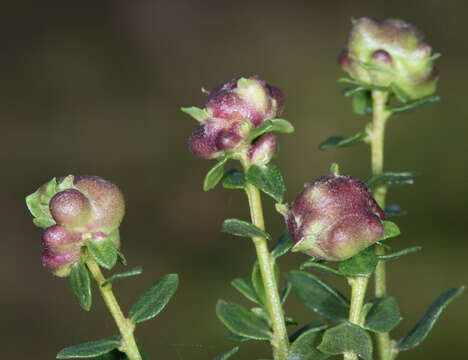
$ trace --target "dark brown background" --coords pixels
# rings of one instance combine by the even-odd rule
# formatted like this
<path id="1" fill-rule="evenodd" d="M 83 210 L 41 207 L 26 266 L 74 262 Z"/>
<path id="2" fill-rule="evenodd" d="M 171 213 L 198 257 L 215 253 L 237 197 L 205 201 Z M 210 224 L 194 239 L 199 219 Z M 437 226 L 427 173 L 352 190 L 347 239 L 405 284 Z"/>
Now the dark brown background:
<path id="1" fill-rule="evenodd" d="M 141 264 L 146 269 L 143 275 L 131 281 L 123 281 L 114 287 L 124 309 L 128 309 L 141 292 L 164 273 L 179 272 L 182 282 L 174 299 L 157 319 L 139 326 L 136 333 L 152 359 L 205 360 L 235 345 L 223 338 L 224 328 L 215 317 L 214 308 L 217 298 L 243 302 L 228 283 L 233 277 L 248 275 L 254 256 L 251 242 L 219 233 L 221 221 L 227 217 L 248 218 L 246 201 L 241 192 L 218 189 L 205 194 L 201 188 L 203 177 L 212 164 L 194 157 L 187 150 L 186 141 L 196 123 L 178 110 L 180 106 L 203 105 L 201 86 L 209 88 L 236 76 L 257 74 L 284 90 L 287 98 L 284 116 L 296 125 L 296 134 L 281 137 L 281 154 L 277 162 L 285 174 L 290 201 L 304 184 L 327 172 L 330 162 L 338 161 L 343 172 L 365 179 L 369 177 L 369 148 L 363 145 L 344 150 L 319 152 L 316 145 L 330 135 L 351 135 L 363 128 L 368 119 L 351 114 L 349 99 L 344 99 L 336 79 L 342 75 L 335 61 L 350 28 L 350 16 L 400 17 L 422 28 L 430 45 L 444 55 L 437 62 L 441 70 L 439 93 L 443 101 L 420 111 L 392 119 L 387 130 L 386 170 L 418 170 L 417 185 L 391 191 L 389 200 L 406 208 L 409 216 L 397 220 L 404 235 L 392 241 L 397 249 L 420 244 L 425 251 L 389 265 L 389 292 L 398 298 L 404 320 L 394 334 L 399 338 L 413 325 L 433 299 L 445 288 L 467 283 L 466 188 L 468 183 L 467 152 L 467 3 L 463 1 L 164 1 L 14 1 L 1 2 L 0 100 L 1 108 L 0 157 L 2 166 L 0 182 L 1 262 L 2 285 L 0 295 L 2 318 L 0 327 L 2 359 L 52 359 L 61 347 L 114 334 L 116 330 L 96 291 L 91 312 L 87 314 L 76 305 L 66 280 L 52 277 L 40 264 L 40 231 L 33 226 L 23 198 L 54 175 L 79 174 L 99 175 L 119 184 L 126 196 L 127 212 L 122 228 L 123 249 L 131 266 Z M 422 347 L 401 355 L 401 359 L 466 359 L 467 294 L 450 306 Z M 237 359 L 256 359 L 270 355 L 266 344 L 243 343 Z M 269 199 L 265 199 L 267 229 L 279 235 L 284 225 Z M 315 315 L 291 298 L 286 309 L 303 324 Z M 294 253 L 280 260 L 282 271 L 298 267 L 307 257 Z M 342 280 L 335 283 L 344 292 L 348 291 Z"/>

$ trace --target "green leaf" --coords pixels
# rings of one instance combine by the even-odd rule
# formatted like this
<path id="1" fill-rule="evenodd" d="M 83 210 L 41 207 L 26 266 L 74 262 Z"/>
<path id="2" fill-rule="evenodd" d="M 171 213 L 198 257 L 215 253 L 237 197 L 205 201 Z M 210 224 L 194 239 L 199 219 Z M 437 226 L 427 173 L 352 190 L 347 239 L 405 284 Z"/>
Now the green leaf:
<path id="1" fill-rule="evenodd" d="M 395 328 L 402 319 L 400 313 L 398 305 L 393 297 L 387 297 L 383 298 L 379 298 L 369 301 L 370 308 L 367 313 L 365 320 L 364 328 L 374 332 L 388 332 Z"/>
<path id="2" fill-rule="evenodd" d="M 125 353 L 122 352 L 118 350 L 115 349 L 105 354 L 101 355 L 94 359 L 99 360 L 128 360 L 128 358 Z"/>
<path id="3" fill-rule="evenodd" d="M 311 327 L 308 324 L 309 328 L 301 329 L 301 333 L 295 337 L 294 342 L 291 344 L 287 360 L 323 360 L 327 359 L 330 355 L 323 353 L 316 349 L 317 344 L 319 341 L 324 330 L 327 326 L 322 325 Z"/>
<path id="4" fill-rule="evenodd" d="M 82 259 L 81 259 L 71 266 L 70 280 L 70 284 L 74 295 L 80 305 L 84 310 L 89 311 L 91 307 L 92 301 L 90 281 L 88 270 Z"/>
<path id="5" fill-rule="evenodd" d="M 270 329 L 266 322 L 240 305 L 233 303 L 228 303 L 223 300 L 219 300 L 216 306 L 216 314 L 223 324 L 233 333 L 242 337 L 257 340 L 271 340 L 272 334 Z"/>
<path id="6" fill-rule="evenodd" d="M 57 184 L 56 191 L 59 192 L 68 189 L 73 188 L 74 184 L 74 177 L 73 175 L 69 175 L 65 177 L 58 183 L 57 181 L 56 184 Z"/>
<path id="7" fill-rule="evenodd" d="M 117 251 L 117 258 L 120 263 L 125 266 L 127 265 L 127 261 L 123 253 L 118 250 Z"/>
<path id="8" fill-rule="evenodd" d="M 259 300 L 261 305 L 266 305 L 266 292 L 264 287 L 263 280 L 261 272 L 260 267 L 257 261 L 255 261 L 254 264 L 251 276 L 251 281 Z M 279 269 L 277 265 L 278 264 L 274 264 L 274 273 L 276 282 L 278 283 L 279 277 Z"/>
<path id="9" fill-rule="evenodd" d="M 181 111 L 189 115 L 196 120 L 200 122 L 204 121 L 209 115 L 205 109 L 201 109 L 197 107 L 183 107 L 182 106 Z"/>
<path id="10" fill-rule="evenodd" d="M 245 176 L 243 172 L 235 169 L 229 169 L 225 170 L 224 175 L 222 182 L 222 186 L 227 189 L 245 189 L 246 187 L 246 183 Z"/>
<path id="11" fill-rule="evenodd" d="M 338 271 L 343 275 L 347 277 L 370 277 L 374 271 L 377 265 L 378 261 L 377 257 L 371 247 L 365 249 L 355 256 L 348 259 L 340 262 L 338 266 Z"/>
<path id="12" fill-rule="evenodd" d="M 399 205 L 386 205 L 385 208 L 385 215 L 388 217 L 394 217 L 406 215 L 406 211 L 402 209 L 401 208 Z"/>
<path id="13" fill-rule="evenodd" d="M 288 297 L 292 289 L 292 285 L 290 282 L 286 282 L 286 284 L 284 288 L 283 289 L 280 294 L 280 298 L 281 304 L 284 304 Z"/>
<path id="14" fill-rule="evenodd" d="M 251 279 L 247 278 L 234 278 L 236 279 L 232 280 L 231 285 L 248 299 L 258 304 L 262 304 L 261 303 L 253 286 Z"/>
<path id="15" fill-rule="evenodd" d="M 367 186 L 371 189 L 374 189 L 384 185 L 390 187 L 398 187 L 410 184 L 414 184 L 414 178 L 417 173 L 409 171 L 411 172 L 388 172 L 382 173 L 373 177 L 366 182 Z"/>
<path id="16" fill-rule="evenodd" d="M 260 136 L 268 132 L 291 133 L 294 131 L 294 127 L 286 120 L 277 118 L 279 119 L 271 119 L 266 121 L 261 125 L 251 132 L 251 134 L 244 140 L 249 143 Z"/>
<path id="17" fill-rule="evenodd" d="M 88 250 L 92 256 L 98 263 L 101 266 L 109 270 L 115 266 L 117 259 L 117 250 L 113 242 L 108 238 L 96 240 L 89 240 L 85 241 Z"/>
<path id="18" fill-rule="evenodd" d="M 404 113 L 416 110 L 422 107 L 439 101 L 441 97 L 437 96 L 429 96 L 412 102 L 406 103 L 400 106 L 396 106 L 388 109 L 393 113 Z"/>
<path id="19" fill-rule="evenodd" d="M 234 347 L 234 348 L 214 358 L 214 360 L 226 360 L 233 356 L 234 354 L 238 352 L 239 348 L 240 347 Z"/>
<path id="20" fill-rule="evenodd" d="M 402 351 L 408 350 L 420 344 L 427 336 L 432 329 L 435 323 L 447 305 L 454 299 L 461 295 L 466 288 L 463 286 L 459 288 L 451 288 L 442 293 L 431 305 L 422 318 L 410 332 L 403 338 L 398 341 L 396 345 L 397 350 Z"/>
<path id="21" fill-rule="evenodd" d="M 93 358 L 107 353 L 119 347 L 121 336 L 114 336 L 112 337 L 92 342 L 88 342 L 81 344 L 68 347 L 60 351 L 57 355 L 56 359 L 63 359 L 86 358 Z"/>
<path id="22" fill-rule="evenodd" d="M 295 342 L 298 337 L 305 332 L 309 330 L 314 329 L 317 331 L 324 330 L 328 328 L 328 324 L 327 326 L 322 319 L 313 319 L 313 320 L 292 334 L 289 338 L 289 340 L 291 344 Z"/>
<path id="23" fill-rule="evenodd" d="M 390 87 L 395 96 L 399 99 L 398 100 L 402 102 L 403 103 L 407 103 L 409 99 L 408 98 L 404 92 L 398 87 L 394 84 L 393 83 Z"/>
<path id="24" fill-rule="evenodd" d="M 420 251 L 423 248 L 420 246 L 414 246 L 416 247 L 412 247 L 390 254 L 377 256 L 378 260 L 381 261 L 388 261 L 397 259 L 405 255 Z"/>
<path id="25" fill-rule="evenodd" d="M 51 226 L 56 224 L 52 217 L 37 217 L 33 219 L 33 223 L 38 227 L 45 229 Z"/>
<path id="26" fill-rule="evenodd" d="M 263 237 L 269 240 L 271 239 L 271 236 L 267 233 L 253 224 L 237 219 L 227 219 L 223 222 L 221 231 L 235 236 L 245 237 L 249 238 L 256 237 Z"/>
<path id="27" fill-rule="evenodd" d="M 129 317 L 135 324 L 149 320 L 157 315 L 162 311 L 176 291 L 179 282 L 177 274 L 167 274 L 157 281 L 144 293 L 141 296 L 131 309 L 129 313 Z"/>
<path id="28" fill-rule="evenodd" d="M 339 136 L 333 136 L 329 138 L 323 142 L 319 145 L 319 150 L 323 150 L 335 148 L 345 147 L 364 142 L 368 139 L 369 135 L 365 130 L 356 134 L 350 137 L 346 138 Z"/>
<path id="29" fill-rule="evenodd" d="M 378 240 L 380 241 L 400 235 L 400 231 L 397 225 L 391 221 L 383 220 L 382 223 L 384 229 L 384 233 L 380 239 Z"/>
<path id="30" fill-rule="evenodd" d="M 137 266 L 127 271 L 122 273 L 118 273 L 111 276 L 101 285 L 102 287 L 108 285 L 106 284 L 112 283 L 117 280 L 141 274 L 143 270 L 142 266 Z"/>
<path id="31" fill-rule="evenodd" d="M 292 284 L 294 293 L 298 300 L 310 309 L 320 314 L 330 320 L 339 322 L 347 320 L 350 308 L 348 300 L 335 289 L 322 281 L 313 275 L 304 271 L 293 270 L 285 274 L 286 279 Z"/>
<path id="32" fill-rule="evenodd" d="M 286 230 L 280 237 L 278 241 L 271 252 L 272 258 L 276 259 L 282 256 L 288 252 L 291 248 L 293 245 L 293 243 L 291 239 L 288 231 Z"/>
<path id="33" fill-rule="evenodd" d="M 204 182 L 203 189 L 204 191 L 208 191 L 214 188 L 223 177 L 224 175 L 224 166 L 229 159 L 229 156 L 225 155 L 222 159 L 215 164 L 208 172 L 205 177 Z"/>
<path id="34" fill-rule="evenodd" d="M 326 330 L 323 336 L 322 341 L 318 348 L 322 352 L 332 355 L 342 354 L 348 352 L 354 353 L 365 360 L 372 360 L 373 345 L 370 335 L 360 327 L 354 324 L 348 323 L 344 323 Z"/>
<path id="35" fill-rule="evenodd" d="M 356 114 L 361 115 L 371 115 L 373 111 L 373 102 L 372 98 L 371 93 L 370 91 L 359 91 L 354 94 L 352 102 L 353 110 Z"/>
<path id="36" fill-rule="evenodd" d="M 251 165 L 247 172 L 246 177 L 247 182 L 248 182 L 255 186 L 263 192 L 279 202 L 283 202 L 284 194 L 286 190 L 283 178 L 278 168 L 274 165 L 270 164 L 263 166 L 259 166 L 255 165 Z"/>
<path id="37" fill-rule="evenodd" d="M 300 266 L 301 270 L 305 268 L 313 268 L 317 270 L 317 271 L 321 273 L 342 276 L 342 274 L 337 270 L 331 267 L 330 267 L 318 262 L 315 258 L 310 258 L 304 263 Z"/>

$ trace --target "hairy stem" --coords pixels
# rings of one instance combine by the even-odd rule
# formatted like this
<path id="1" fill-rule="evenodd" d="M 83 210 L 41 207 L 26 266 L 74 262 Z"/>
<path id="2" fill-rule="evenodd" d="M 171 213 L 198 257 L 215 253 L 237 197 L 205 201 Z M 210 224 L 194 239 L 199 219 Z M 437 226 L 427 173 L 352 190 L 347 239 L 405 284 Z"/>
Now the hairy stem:
<path id="1" fill-rule="evenodd" d="M 255 246 L 258 260 L 266 295 L 267 306 L 273 328 L 273 338 L 271 342 L 273 349 L 274 360 L 286 360 L 288 354 L 289 342 L 281 303 L 277 285 L 274 273 L 274 261 L 268 249 L 266 238 L 256 236 L 252 238 L 253 242 Z M 261 199 L 259 190 L 251 184 L 247 183 L 246 192 L 248 199 L 251 215 L 252 223 L 263 230 L 265 229 Z M 250 162 L 245 154 L 239 159 L 246 173 L 250 166 Z"/>
<path id="2" fill-rule="evenodd" d="M 113 293 L 111 284 L 110 283 L 104 286 L 102 286 L 106 279 L 103 275 L 99 266 L 93 258 L 89 254 L 86 258 L 86 264 L 96 282 L 107 307 L 112 315 L 117 326 L 118 327 L 122 337 L 121 347 L 118 349 L 126 354 L 129 360 L 141 360 L 142 358 L 140 354 L 133 334 L 135 326 L 132 321 L 124 316 L 116 299 Z"/>
<path id="3" fill-rule="evenodd" d="M 349 322 L 357 325 L 361 327 L 362 317 L 362 310 L 367 287 L 368 283 L 368 278 L 364 277 L 348 277 L 348 282 L 351 287 L 352 291 L 351 296 L 351 303 L 349 317 Z M 358 358 L 356 354 L 352 353 L 344 353 L 344 360 L 357 360 Z"/>
<path id="4" fill-rule="evenodd" d="M 384 138 L 386 121 L 391 114 L 386 108 L 386 103 L 388 99 L 389 93 L 381 91 L 372 91 L 373 105 L 373 121 L 371 143 L 371 157 L 372 171 L 373 175 L 377 175 L 383 172 L 384 156 Z M 375 272 L 375 293 L 376 297 L 385 297 L 387 292 L 386 285 L 386 276 L 385 261 L 380 261 L 377 266 Z M 380 360 L 390 360 L 391 352 L 391 343 L 389 333 L 377 333 L 376 336 L 378 351 Z M 387 186 L 380 186 L 375 189 L 373 193 L 374 197 L 381 208 L 385 209 L 385 199 L 387 190 Z M 376 246 L 375 251 L 377 255 L 385 255 L 385 249 L 380 246 Z"/>

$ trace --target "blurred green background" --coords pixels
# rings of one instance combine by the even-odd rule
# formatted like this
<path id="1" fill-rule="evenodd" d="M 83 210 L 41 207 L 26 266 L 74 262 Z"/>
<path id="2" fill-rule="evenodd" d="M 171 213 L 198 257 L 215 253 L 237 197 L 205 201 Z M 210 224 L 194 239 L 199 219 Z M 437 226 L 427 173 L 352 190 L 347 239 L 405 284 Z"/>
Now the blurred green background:
<path id="1" fill-rule="evenodd" d="M 95 290 L 91 313 L 82 311 L 73 298 L 67 280 L 55 278 L 40 266 L 40 231 L 33 226 L 23 198 L 53 176 L 71 174 L 99 175 L 118 184 L 126 195 L 127 213 L 121 230 L 123 249 L 131 266 L 143 264 L 144 275 L 114 286 L 122 307 L 127 310 L 146 287 L 167 272 L 180 273 L 180 287 L 171 303 L 157 319 L 139 326 L 136 333 L 152 359 L 207 360 L 235 345 L 222 337 L 225 330 L 213 313 L 217 298 L 244 302 L 228 283 L 235 277 L 248 275 L 255 256 L 251 242 L 219 233 L 222 219 L 229 217 L 249 218 L 244 194 L 219 188 L 205 194 L 201 188 L 203 177 L 212 164 L 189 153 L 186 142 L 197 123 L 179 111 L 180 106 L 203 105 L 202 87 L 211 88 L 238 75 L 259 75 L 285 92 L 287 100 L 283 117 L 295 124 L 296 134 L 280 137 L 281 153 L 277 163 L 286 175 L 289 202 L 305 183 L 327 172 L 331 162 L 339 162 L 342 172 L 365 179 L 369 178 L 369 147 L 362 145 L 343 150 L 317 151 L 317 145 L 330 135 L 351 135 L 363 128 L 369 119 L 351 113 L 350 100 L 341 96 L 342 86 L 335 81 L 342 74 L 335 61 L 346 40 L 351 17 L 370 16 L 379 19 L 399 17 L 413 23 L 425 32 L 427 41 L 443 55 L 437 62 L 441 72 L 439 87 L 440 103 L 389 121 L 386 145 L 386 169 L 395 171 L 416 170 L 419 174 L 416 185 L 390 191 L 389 202 L 402 204 L 409 216 L 396 219 L 404 235 L 391 241 L 395 249 L 422 244 L 424 251 L 389 264 L 389 293 L 397 297 L 404 319 L 393 335 L 397 338 L 406 333 L 443 289 L 468 283 L 466 217 L 468 170 L 466 165 L 468 120 L 466 85 L 468 3 L 464 1 L 177 1 L 14 1 L 1 2 L 1 142 L 0 270 L 2 274 L 0 342 L 3 359 L 53 359 L 61 347 L 115 334 L 116 329 Z M 467 294 L 450 305 L 422 347 L 400 355 L 402 359 L 466 359 Z M 243 343 L 237 359 L 255 359 L 269 356 L 269 347 L 264 343 Z M 268 198 L 264 200 L 268 231 L 278 235 L 285 225 Z M 302 324 L 316 316 L 291 297 L 286 308 Z M 281 258 L 280 265 L 283 271 L 298 267 L 307 257 L 298 253 Z M 348 290 L 343 281 L 329 279 L 345 294 Z"/>

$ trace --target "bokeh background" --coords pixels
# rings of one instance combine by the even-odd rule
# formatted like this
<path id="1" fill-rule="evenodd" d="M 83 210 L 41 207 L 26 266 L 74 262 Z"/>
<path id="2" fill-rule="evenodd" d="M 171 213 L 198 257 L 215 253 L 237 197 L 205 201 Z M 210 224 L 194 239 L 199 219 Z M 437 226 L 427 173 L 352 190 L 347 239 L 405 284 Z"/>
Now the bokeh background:
<path id="1" fill-rule="evenodd" d="M 96 290 L 90 314 L 81 310 L 73 298 L 67 280 L 55 278 L 40 266 L 40 231 L 33 226 L 23 198 L 54 175 L 79 174 L 99 175 L 118 184 L 126 195 L 127 213 L 122 226 L 123 249 L 131 266 L 142 264 L 146 271 L 140 277 L 121 282 L 114 287 L 124 309 L 128 309 L 144 289 L 165 273 L 178 272 L 182 281 L 174 299 L 157 319 L 139 326 L 136 333 L 152 359 L 196 360 L 209 359 L 235 345 L 223 337 L 224 330 L 213 311 L 218 298 L 245 303 L 228 283 L 236 276 L 248 276 L 254 257 L 253 245 L 248 241 L 219 233 L 222 220 L 228 217 L 248 218 L 246 200 L 242 193 L 218 188 L 205 194 L 200 186 L 211 162 L 195 158 L 187 149 L 186 140 L 197 124 L 179 110 L 180 106 L 203 105 L 202 87 L 211 88 L 236 76 L 257 74 L 284 90 L 287 98 L 284 116 L 296 126 L 296 134 L 281 136 L 281 155 L 276 162 L 286 175 L 288 201 L 298 194 L 303 184 L 327 172 L 331 162 L 338 162 L 343 172 L 365 179 L 369 177 L 369 149 L 365 145 L 319 153 L 317 145 L 330 135 L 351 135 L 363 128 L 369 119 L 351 113 L 350 100 L 342 97 L 337 78 L 342 75 L 336 63 L 350 28 L 350 16 L 400 17 L 419 26 L 434 49 L 444 55 L 437 61 L 441 71 L 439 92 L 442 102 L 391 120 L 387 132 L 385 169 L 395 171 L 414 170 L 419 173 L 416 185 L 390 191 L 389 201 L 404 206 L 409 216 L 396 219 L 404 235 L 391 241 L 396 249 L 422 244 L 424 251 L 389 265 L 389 293 L 398 298 L 404 320 L 393 334 L 397 339 L 410 329 L 433 300 L 446 288 L 467 283 L 468 239 L 466 233 L 468 126 L 466 85 L 468 3 L 464 1 L 198 1 L 194 0 L 126 1 L 13 1 L 1 3 L 0 107 L 1 111 L 0 152 L 1 165 L 0 190 L 1 309 L 0 344 L 3 359 L 53 359 L 61 347 L 115 334 L 116 330 Z M 422 347 L 400 355 L 402 359 L 465 359 L 468 312 L 467 294 L 450 305 Z M 253 359 L 269 357 L 269 347 L 262 343 L 243 343 L 237 359 Z M 266 223 L 271 233 L 279 234 L 285 225 L 268 198 L 264 200 Z M 316 316 L 291 297 L 286 308 L 302 324 Z M 280 259 L 281 270 L 296 268 L 307 258 L 299 253 Z M 343 281 L 329 279 L 345 294 L 348 290 Z"/>

